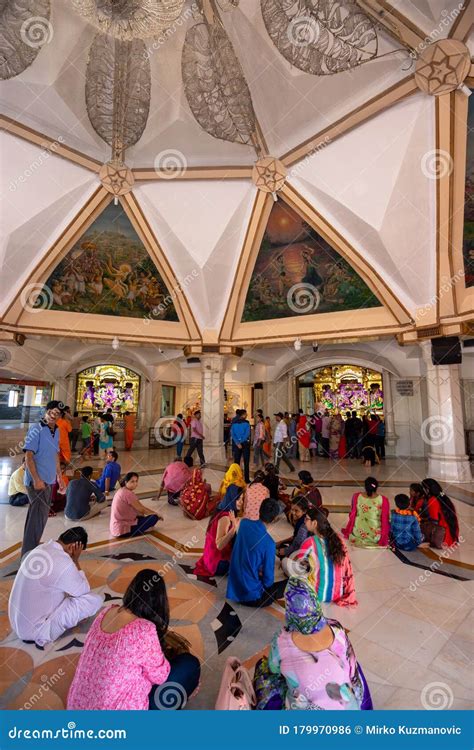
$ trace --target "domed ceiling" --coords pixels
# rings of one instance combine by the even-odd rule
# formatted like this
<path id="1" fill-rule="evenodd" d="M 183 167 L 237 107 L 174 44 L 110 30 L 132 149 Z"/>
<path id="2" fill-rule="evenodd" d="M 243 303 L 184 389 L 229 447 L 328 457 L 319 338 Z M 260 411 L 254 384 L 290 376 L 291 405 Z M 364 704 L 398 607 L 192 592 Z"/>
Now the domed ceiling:
<path id="1" fill-rule="evenodd" d="M 0 306 L 4 336 L 23 333 L 103 338 L 113 316 L 112 332 L 127 340 L 185 345 L 244 346 L 317 336 L 328 339 L 389 336 L 415 341 L 422 331 L 464 324 L 473 318 L 474 302 L 463 260 L 463 213 L 466 165 L 468 95 L 474 83 L 472 61 L 472 9 L 468 3 L 422 0 L 416 4 L 403 0 L 185 0 L 5 0 L 0 35 L 2 194 Z M 317 308 L 305 307 L 307 297 L 318 300 Z"/>

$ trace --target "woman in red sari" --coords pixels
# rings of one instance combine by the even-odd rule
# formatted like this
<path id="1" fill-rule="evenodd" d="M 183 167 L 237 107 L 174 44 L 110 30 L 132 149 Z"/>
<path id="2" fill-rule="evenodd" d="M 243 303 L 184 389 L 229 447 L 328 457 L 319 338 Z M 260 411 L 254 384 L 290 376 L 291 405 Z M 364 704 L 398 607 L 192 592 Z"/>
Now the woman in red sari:
<path id="1" fill-rule="evenodd" d="M 311 434 L 307 418 L 302 409 L 299 409 L 299 416 L 297 424 L 297 435 L 300 447 L 300 461 L 310 461 L 310 456 L 309 447 L 311 439 Z"/>
<path id="2" fill-rule="evenodd" d="M 422 519 L 430 519 L 436 522 L 445 529 L 444 545 L 451 546 L 459 541 L 459 525 L 455 508 L 449 497 L 445 494 L 437 481 L 431 478 L 427 478 L 422 481 L 422 486 L 424 493 L 424 498 L 419 499 L 414 509 L 420 514 Z"/>

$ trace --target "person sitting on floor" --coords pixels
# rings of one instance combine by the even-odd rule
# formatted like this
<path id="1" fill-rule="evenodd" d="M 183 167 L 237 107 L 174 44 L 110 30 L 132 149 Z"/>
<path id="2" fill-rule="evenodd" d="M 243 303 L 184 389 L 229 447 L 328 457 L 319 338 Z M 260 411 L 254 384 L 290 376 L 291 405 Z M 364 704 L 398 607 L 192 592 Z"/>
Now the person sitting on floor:
<path id="1" fill-rule="evenodd" d="M 178 506 L 181 492 L 187 482 L 191 479 L 192 475 L 191 469 L 193 465 L 193 458 L 185 456 L 184 460 L 178 457 L 173 460 L 166 468 L 163 474 L 161 483 L 158 494 L 155 499 L 159 500 L 165 488 L 167 491 L 168 499 L 168 503 L 174 506 Z"/>
<path id="2" fill-rule="evenodd" d="M 268 659 L 269 671 L 275 675 L 281 675 L 286 679 L 287 687 L 285 706 L 286 710 L 372 710 L 372 702 L 367 684 L 356 659 L 352 645 L 345 630 L 338 621 L 325 618 L 322 611 L 321 604 L 314 590 L 307 581 L 290 577 L 285 592 L 285 625 L 273 638 Z"/>
<path id="3" fill-rule="evenodd" d="M 229 501 L 241 494 L 245 490 L 246 486 L 241 468 L 237 463 L 232 463 L 227 470 L 222 481 L 219 492 L 220 496 L 223 497 L 227 495 Z"/>
<path id="4" fill-rule="evenodd" d="M 422 485 L 419 483 L 411 483 L 409 489 L 410 504 L 410 508 L 414 510 L 421 516 L 423 512 L 423 508 L 425 504 L 424 499 L 424 493 Z"/>
<path id="5" fill-rule="evenodd" d="M 210 484 L 205 481 L 201 468 L 193 468 L 191 477 L 186 483 L 181 491 L 180 500 L 180 505 L 185 516 L 194 520 L 201 520 L 211 514 L 215 507 L 216 501 L 211 497 L 212 489 Z"/>
<path id="6" fill-rule="evenodd" d="M 292 574 L 293 565 L 298 562 L 301 566 L 308 563 L 309 569 L 305 576 L 314 589 L 321 602 L 334 603 L 340 606 L 354 606 L 358 604 L 355 593 L 355 585 L 351 561 L 346 546 L 340 536 L 333 529 L 328 519 L 325 509 L 310 508 L 306 515 L 306 527 L 309 534 L 308 539 L 304 541 L 295 557 L 295 561 L 288 562 L 287 574 Z"/>
<path id="7" fill-rule="evenodd" d="M 353 494 L 348 524 L 342 531 L 343 536 L 354 544 L 361 547 L 372 548 L 379 546 L 387 546 L 389 541 L 390 521 L 390 508 L 388 499 L 378 492 L 379 481 L 373 477 L 367 477 L 365 481 L 365 492 L 357 492 Z"/>
<path id="8" fill-rule="evenodd" d="M 20 507 L 28 504 L 29 501 L 24 482 L 25 474 L 25 457 L 23 456 L 21 465 L 11 474 L 8 487 L 9 504 L 16 507 Z"/>
<path id="9" fill-rule="evenodd" d="M 56 541 L 52 540 L 38 546 L 24 556 L 15 578 L 9 601 L 8 613 L 11 626 L 19 638 L 28 643 L 35 643 L 39 648 L 58 639 L 65 631 L 76 626 L 79 622 L 96 614 L 103 603 L 103 596 L 91 592 L 89 582 L 80 567 L 79 560 L 81 552 L 87 548 L 88 535 L 83 527 L 74 527 L 62 533 Z"/>
<path id="10" fill-rule="evenodd" d="M 169 603 L 164 580 L 155 570 L 143 569 L 131 581 L 123 597 L 122 605 L 111 605 L 103 610 L 93 623 L 85 641 L 74 677 L 69 690 L 67 702 L 67 710 L 140 710 L 181 709 L 198 686 L 200 675 L 200 664 L 198 659 L 190 653 L 181 653 L 173 658 L 169 653 Z"/>
<path id="11" fill-rule="evenodd" d="M 203 555 L 197 562 L 193 574 L 206 577 L 217 575 L 222 576 L 228 574 L 233 545 L 239 524 L 236 514 L 241 511 L 244 501 L 242 493 L 234 498 L 226 494 L 217 507 L 210 519 L 206 532 Z"/>
<path id="12" fill-rule="evenodd" d="M 108 450 L 106 456 L 106 463 L 100 477 L 96 481 L 97 487 L 101 492 L 105 493 L 106 499 L 109 499 L 110 492 L 114 489 L 119 481 L 121 472 L 121 466 L 118 462 L 118 453 L 114 450 Z"/>
<path id="13" fill-rule="evenodd" d="M 262 502 L 270 496 L 270 492 L 266 486 L 263 483 L 265 476 L 264 472 L 259 470 L 255 472 L 254 478 L 250 484 L 246 487 L 244 498 L 244 510 L 243 517 L 252 520 L 259 520 L 259 510 Z"/>
<path id="14" fill-rule="evenodd" d="M 66 464 L 62 459 L 60 465 L 60 470 L 63 488 L 62 493 L 59 489 L 58 477 L 52 487 L 51 496 L 51 503 L 49 513 L 49 517 L 53 517 L 57 515 L 57 513 L 64 511 L 66 504 L 66 495 L 69 479 L 66 474 Z"/>
<path id="15" fill-rule="evenodd" d="M 105 506 L 105 494 L 99 490 L 96 484 L 92 480 L 93 468 L 90 466 L 85 466 L 80 471 L 81 475 L 80 478 L 71 480 L 68 485 L 66 493 L 66 499 L 65 516 L 67 520 L 74 521 L 85 521 L 99 514 Z"/>
<path id="16" fill-rule="evenodd" d="M 410 508 L 410 498 L 405 494 L 396 494 L 395 499 L 396 509 L 391 511 L 391 539 L 394 545 L 399 549 L 405 551 L 411 551 L 417 548 L 423 542 L 423 536 L 420 526 L 420 519 L 418 513 Z"/>
<path id="17" fill-rule="evenodd" d="M 424 493 L 424 501 L 420 504 L 421 508 L 421 520 L 432 520 L 441 527 L 445 529 L 444 544 L 447 546 L 451 546 L 459 541 L 459 524 L 455 507 L 450 498 L 446 495 L 437 481 L 431 478 L 427 478 L 422 481 L 422 485 Z"/>
<path id="18" fill-rule="evenodd" d="M 112 537 L 131 537 L 144 534 L 147 531 L 155 526 L 158 521 L 163 519 L 156 514 L 151 514 L 148 508 L 141 504 L 135 492 L 139 479 L 139 475 L 135 472 L 128 472 L 125 476 L 121 483 L 121 487 L 115 494 L 112 501 L 110 521 L 110 533 Z"/>
<path id="19" fill-rule="evenodd" d="M 289 515 L 289 521 L 294 527 L 293 535 L 288 539 L 284 540 L 277 545 L 277 556 L 282 558 L 282 567 L 286 575 L 288 575 L 285 563 L 285 559 L 300 549 L 301 545 L 305 542 L 309 535 L 308 531 L 305 524 L 306 517 L 309 507 L 308 501 L 304 496 L 296 497 L 292 500 Z"/>
<path id="20" fill-rule="evenodd" d="M 306 470 L 303 470 L 298 473 L 299 482 L 299 486 L 294 489 L 292 499 L 301 496 L 307 500 L 309 508 L 310 507 L 320 508 L 322 504 L 322 498 L 320 493 L 310 472 Z"/>
<path id="21" fill-rule="evenodd" d="M 268 497 L 260 506 L 259 520 L 253 521 L 246 519 L 241 520 L 231 556 L 227 589 L 227 598 L 247 606 L 256 607 L 270 605 L 281 593 L 285 582 L 274 583 L 274 569 L 276 549 L 274 541 L 268 532 L 268 528 L 281 512 L 277 501 Z"/>

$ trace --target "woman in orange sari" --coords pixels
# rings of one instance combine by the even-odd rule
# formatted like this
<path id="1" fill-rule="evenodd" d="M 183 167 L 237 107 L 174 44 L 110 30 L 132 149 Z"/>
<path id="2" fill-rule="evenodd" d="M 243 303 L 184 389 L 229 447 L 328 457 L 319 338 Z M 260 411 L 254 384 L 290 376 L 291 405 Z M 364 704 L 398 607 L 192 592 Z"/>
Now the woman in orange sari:
<path id="1" fill-rule="evenodd" d="M 125 411 L 124 416 L 124 442 L 126 451 L 130 451 L 133 445 L 135 429 L 135 415 L 130 413 L 129 411 Z"/>
<path id="2" fill-rule="evenodd" d="M 271 458 L 272 454 L 272 435 L 271 422 L 269 416 L 266 416 L 264 420 L 265 436 L 265 441 L 263 445 L 263 450 L 267 457 Z"/>
<path id="3" fill-rule="evenodd" d="M 60 418 L 59 418 L 56 423 L 59 430 L 59 444 L 60 460 L 66 464 L 69 464 L 71 457 L 71 447 L 69 435 L 72 429 L 71 420 L 66 417 L 66 412 L 62 410 Z"/>

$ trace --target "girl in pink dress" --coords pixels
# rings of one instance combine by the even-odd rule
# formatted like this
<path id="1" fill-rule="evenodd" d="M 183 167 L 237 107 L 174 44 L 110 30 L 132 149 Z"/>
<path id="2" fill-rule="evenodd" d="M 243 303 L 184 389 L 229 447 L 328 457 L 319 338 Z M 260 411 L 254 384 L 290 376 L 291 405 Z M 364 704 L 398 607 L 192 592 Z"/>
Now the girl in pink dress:
<path id="1" fill-rule="evenodd" d="M 68 694 L 67 708 L 75 710 L 137 710 L 182 708 L 199 683 L 200 667 L 198 659 L 189 653 L 182 654 L 169 661 L 162 652 L 169 623 L 169 606 L 165 583 L 158 573 L 147 568 L 138 573 L 129 585 L 124 595 L 122 606 L 113 605 L 103 610 L 95 620 L 87 636 L 77 669 Z"/>
<path id="2" fill-rule="evenodd" d="M 253 481 L 248 485 L 245 492 L 244 507 L 244 512 L 243 517 L 252 520 L 259 520 L 259 513 L 260 507 L 263 501 L 270 496 L 270 490 L 262 483 L 265 478 L 264 472 L 258 469 L 255 473 Z"/>

